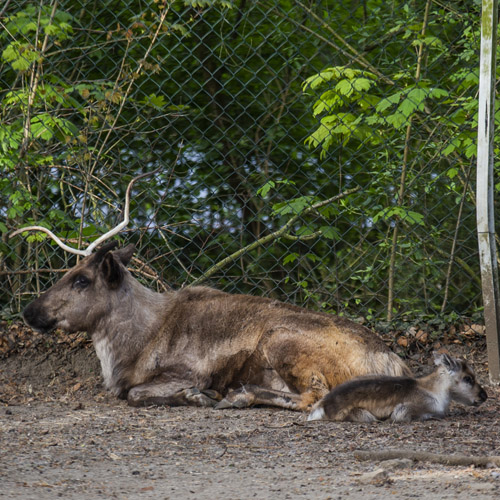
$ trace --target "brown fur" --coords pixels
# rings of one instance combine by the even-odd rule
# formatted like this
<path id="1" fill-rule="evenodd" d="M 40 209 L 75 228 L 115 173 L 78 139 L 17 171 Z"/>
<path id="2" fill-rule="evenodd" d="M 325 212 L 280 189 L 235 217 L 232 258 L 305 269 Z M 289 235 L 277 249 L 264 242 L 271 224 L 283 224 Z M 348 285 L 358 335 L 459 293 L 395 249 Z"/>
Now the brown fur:
<path id="1" fill-rule="evenodd" d="M 189 404 L 201 406 L 240 407 L 265 403 L 304 411 L 333 387 L 356 376 L 371 374 L 401 375 L 410 373 L 404 363 L 370 330 L 343 318 L 312 311 L 266 298 L 231 294 L 204 287 L 185 288 L 175 292 L 158 294 L 142 286 L 125 268 L 135 249 L 131 246 L 112 252 L 109 243 L 71 269 L 61 280 L 27 307 L 24 313 L 26 321 L 34 328 L 47 331 L 57 327 L 67 331 L 86 331 L 91 335 L 100 360 L 106 387 L 115 394 L 127 398 L 130 405 L 161 404 Z"/>

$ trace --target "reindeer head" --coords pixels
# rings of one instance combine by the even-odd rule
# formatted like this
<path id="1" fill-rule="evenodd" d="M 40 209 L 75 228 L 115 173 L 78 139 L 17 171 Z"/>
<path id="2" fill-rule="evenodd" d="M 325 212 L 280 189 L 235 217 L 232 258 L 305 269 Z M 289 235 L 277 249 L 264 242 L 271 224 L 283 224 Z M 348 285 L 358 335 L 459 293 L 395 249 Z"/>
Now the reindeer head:
<path id="1" fill-rule="evenodd" d="M 45 332 L 57 328 L 61 328 L 66 331 L 89 331 L 109 309 L 111 296 L 117 294 L 125 277 L 128 273 L 126 266 L 135 250 L 133 244 L 111 253 L 117 242 L 108 243 L 92 254 L 96 247 L 121 231 L 129 222 L 130 196 L 132 186 L 137 180 L 158 173 L 161 167 L 153 171 L 141 174 L 130 181 L 126 190 L 122 222 L 95 240 L 84 250 L 73 248 L 62 242 L 53 232 L 42 226 L 30 226 L 21 228 L 10 234 L 9 238 L 28 231 L 38 231 L 45 232 L 64 250 L 74 254 L 85 256 L 83 260 L 66 274 L 62 279 L 36 300 L 27 306 L 23 314 L 26 321 L 32 328 Z"/>
<path id="2" fill-rule="evenodd" d="M 37 299 L 27 306 L 23 314 L 28 325 L 37 330 L 46 332 L 56 328 L 60 328 L 68 332 L 81 331 L 91 331 L 98 321 L 108 312 L 110 305 L 119 298 L 120 289 L 128 272 L 125 266 L 131 258 L 135 249 L 134 245 L 129 245 L 124 248 L 111 252 L 118 242 L 114 241 L 105 245 L 94 254 L 85 258 L 59 281 Z"/>
<path id="3" fill-rule="evenodd" d="M 434 353 L 434 362 L 440 373 L 450 379 L 450 395 L 452 399 L 463 404 L 474 406 L 478 406 L 487 399 L 487 395 L 484 389 L 478 384 L 474 373 L 467 363 L 463 360 L 454 358 L 446 354 L 438 354 Z"/>

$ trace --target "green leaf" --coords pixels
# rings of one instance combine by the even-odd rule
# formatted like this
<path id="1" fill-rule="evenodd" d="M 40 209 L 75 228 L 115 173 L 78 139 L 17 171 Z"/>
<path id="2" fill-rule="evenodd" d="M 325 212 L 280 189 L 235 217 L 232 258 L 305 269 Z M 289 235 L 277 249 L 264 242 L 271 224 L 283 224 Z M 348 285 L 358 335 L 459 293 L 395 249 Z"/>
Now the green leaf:
<path id="1" fill-rule="evenodd" d="M 458 139 L 454 139 L 443 151 L 443 155 L 445 156 L 449 156 L 452 152 L 454 152 L 456 148 L 460 146 L 460 142 Z"/>
<path id="2" fill-rule="evenodd" d="M 140 102 L 145 105 L 160 110 L 164 109 L 167 103 L 166 104 L 165 96 L 162 95 L 158 96 L 152 93 Z"/>
<path id="3" fill-rule="evenodd" d="M 444 97 L 450 97 L 450 92 L 446 90 L 439 88 L 430 88 L 428 92 L 429 97 L 436 98 L 438 99 Z"/>
<path id="4" fill-rule="evenodd" d="M 322 94 L 313 106 L 313 116 L 316 116 L 325 111 L 330 112 L 337 108 L 339 104 L 342 104 L 342 99 L 336 91 L 330 90 Z"/>
<path id="5" fill-rule="evenodd" d="M 372 81 L 366 78 L 357 78 L 352 81 L 352 85 L 355 90 L 359 92 L 363 92 L 364 91 L 369 90 L 373 83 Z"/>
<path id="6" fill-rule="evenodd" d="M 41 113 L 33 118 L 31 121 L 31 132 L 34 138 L 48 141 L 57 135 L 59 137 L 66 141 L 70 138 L 78 135 L 79 130 L 73 123 L 68 120 L 52 116 L 48 113 Z"/>
<path id="7" fill-rule="evenodd" d="M 403 217 L 403 219 L 411 224 L 424 225 L 424 215 L 417 212 L 408 210 L 406 213 L 405 217 Z"/>
<path id="8" fill-rule="evenodd" d="M 317 262 L 319 261 L 319 257 L 318 256 L 314 254 L 308 253 L 307 255 L 306 253 L 306 258 L 312 262 L 316 263 Z"/>
<path id="9" fill-rule="evenodd" d="M 284 257 L 282 262 L 284 266 L 285 265 L 291 263 L 292 263 L 300 256 L 296 253 L 291 253 Z"/>
<path id="10" fill-rule="evenodd" d="M 310 227 L 306 226 L 302 226 L 296 231 L 296 235 L 300 237 L 301 236 L 308 236 L 314 233 L 314 232 Z"/>
<path id="11" fill-rule="evenodd" d="M 48 237 L 49 236 L 42 232 L 25 232 L 27 233 L 23 233 L 28 243 L 39 242 L 43 241 L 48 238 Z"/>
<path id="12" fill-rule="evenodd" d="M 306 138 L 305 143 L 307 145 L 310 147 L 315 147 L 322 143 L 327 137 L 331 137 L 331 133 L 332 127 L 328 126 L 322 123 L 320 125 L 310 136 Z"/>
<path id="13" fill-rule="evenodd" d="M 19 148 L 22 141 L 22 131 L 18 128 L 14 126 L 4 125 L 0 125 L 0 147 L 5 153 Z"/>
<path id="14" fill-rule="evenodd" d="M 335 88 L 339 93 L 340 94 L 348 97 L 351 96 L 355 89 L 354 88 L 352 81 L 348 80 L 341 80 L 336 84 Z"/>
<path id="15" fill-rule="evenodd" d="M 183 3 L 187 6 L 204 8 L 202 7 L 211 7 L 215 5 L 218 5 L 225 8 L 232 9 L 234 6 L 230 1 L 226 0 L 183 0 Z"/>
<path id="16" fill-rule="evenodd" d="M 12 70 L 19 71 L 26 71 L 30 67 L 32 63 L 36 61 L 38 57 L 38 53 L 32 49 L 30 44 L 18 42 L 12 42 L 2 51 L 2 59 L 11 64 Z"/>
<path id="17" fill-rule="evenodd" d="M 428 90 L 421 88 L 415 88 L 408 92 L 406 99 L 400 104 L 401 111 L 403 109 L 402 107 L 406 105 L 406 109 L 408 109 L 408 117 L 414 110 L 423 111 L 424 109 L 425 100 L 428 95 Z"/>
<path id="18" fill-rule="evenodd" d="M 53 126 L 54 124 L 51 116 L 47 114 L 42 114 L 35 117 L 31 120 L 31 133 L 35 139 L 49 140 L 53 138 L 54 134 Z"/>
<path id="19" fill-rule="evenodd" d="M 393 217 L 397 217 L 401 219 L 410 224 L 424 225 L 424 215 L 414 211 L 409 210 L 405 207 L 386 207 L 373 216 L 373 222 L 376 223 L 380 220 L 388 220 Z"/>
<path id="20" fill-rule="evenodd" d="M 48 24 L 50 25 L 45 26 L 44 31 L 46 35 L 57 35 L 61 31 L 59 27 L 53 24 Z"/>
<path id="21" fill-rule="evenodd" d="M 395 128 L 398 129 L 407 124 L 407 116 L 406 116 L 402 113 L 398 111 L 399 112 L 397 112 L 386 117 L 386 119 L 387 123 L 391 125 Z"/>
<path id="22" fill-rule="evenodd" d="M 10 207 L 7 211 L 7 218 L 12 219 L 14 219 L 18 214 L 18 210 L 15 208 L 17 207 Z"/>
<path id="23" fill-rule="evenodd" d="M 443 46 L 443 43 L 438 37 L 434 36 L 425 36 L 425 37 L 417 39 L 412 42 L 412 46 L 416 46 L 425 45 L 429 47 L 433 47 L 440 48 Z"/>
<path id="24" fill-rule="evenodd" d="M 398 92 L 388 97 L 386 97 L 380 100 L 376 107 L 376 112 L 380 113 L 384 111 L 391 106 L 399 102 L 401 98 L 402 92 Z"/>
<path id="25" fill-rule="evenodd" d="M 266 182 L 262 187 L 257 190 L 257 194 L 259 194 L 262 198 L 266 198 L 265 197 L 271 189 L 274 189 L 276 185 L 274 181 L 270 180 L 271 181 Z"/>
<path id="26" fill-rule="evenodd" d="M 311 205 L 314 201 L 314 196 L 304 196 L 289 201 L 283 202 L 273 205 L 272 209 L 273 211 L 273 215 L 281 215 L 279 216 L 290 214 L 299 214 L 306 208 Z"/>
<path id="27" fill-rule="evenodd" d="M 341 74 L 338 68 L 329 68 L 324 71 L 310 77 L 306 79 L 303 85 L 303 90 L 306 90 L 307 87 L 314 89 L 321 85 L 334 79 L 339 78 Z"/>
<path id="28" fill-rule="evenodd" d="M 328 239 L 332 240 L 336 240 L 340 238 L 340 234 L 336 228 L 332 226 L 321 226 L 320 229 L 322 236 Z"/>

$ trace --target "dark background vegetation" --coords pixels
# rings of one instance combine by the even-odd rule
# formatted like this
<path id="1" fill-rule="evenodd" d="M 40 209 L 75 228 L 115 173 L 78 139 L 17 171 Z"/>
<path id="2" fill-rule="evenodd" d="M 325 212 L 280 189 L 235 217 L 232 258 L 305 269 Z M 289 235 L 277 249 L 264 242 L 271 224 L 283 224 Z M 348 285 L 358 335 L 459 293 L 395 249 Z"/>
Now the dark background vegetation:
<path id="1" fill-rule="evenodd" d="M 42 224 L 81 249 L 120 220 L 126 186 L 135 175 L 161 167 L 160 172 L 134 186 L 129 227 L 119 239 L 138 245 L 137 259 L 132 263 L 138 278 L 161 290 L 201 281 L 228 291 L 268 295 L 303 305 L 353 317 L 381 328 L 404 322 L 435 324 L 437 332 L 445 324 L 481 321 L 481 294 L 475 222 L 475 149 L 480 26 L 480 1 L 351 0 L 347 1 L 90 1 L 6 1 L 0 12 L 0 232 L 0 306 L 3 319 L 14 319 L 24 305 L 77 261 L 48 241 L 44 235 L 34 233 L 8 240 L 7 233 L 26 224 Z M 338 195 L 338 199 L 314 209 L 314 205 Z M 270 236 L 294 219 L 277 238 Z M 263 244 L 238 252 L 264 237 Z M 226 265 L 217 265 L 232 254 Z"/>

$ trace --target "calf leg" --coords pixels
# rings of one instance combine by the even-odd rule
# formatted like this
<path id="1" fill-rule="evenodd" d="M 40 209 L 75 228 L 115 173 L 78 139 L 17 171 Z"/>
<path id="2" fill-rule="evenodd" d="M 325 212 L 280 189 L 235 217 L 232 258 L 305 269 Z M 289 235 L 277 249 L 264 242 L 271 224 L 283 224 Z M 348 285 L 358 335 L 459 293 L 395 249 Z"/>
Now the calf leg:
<path id="1" fill-rule="evenodd" d="M 221 398 L 220 394 L 212 390 L 201 390 L 195 387 L 188 381 L 172 381 L 168 382 L 162 381 L 153 382 L 139 385 L 134 387 L 129 390 L 127 397 L 128 404 L 135 407 L 155 405 L 184 406 L 214 407 Z"/>
<path id="2" fill-rule="evenodd" d="M 391 420 L 397 422 L 409 422 L 413 420 L 425 420 L 443 418 L 443 415 L 441 414 L 429 412 L 425 412 L 425 407 L 422 407 L 422 405 L 416 405 L 409 403 L 401 403 L 396 405 L 390 417 Z"/>
<path id="3" fill-rule="evenodd" d="M 341 420 L 345 421 L 356 422 L 363 422 L 365 423 L 374 422 L 378 420 L 370 411 L 359 407 L 355 407 L 350 410 L 347 414 L 345 414 Z"/>
<path id="4" fill-rule="evenodd" d="M 413 420 L 421 420 L 440 419 L 444 418 L 444 414 L 439 412 L 425 411 L 426 410 L 425 406 L 408 403 L 401 403 L 396 405 L 390 417 L 391 420 L 397 422 L 409 422 Z"/>

